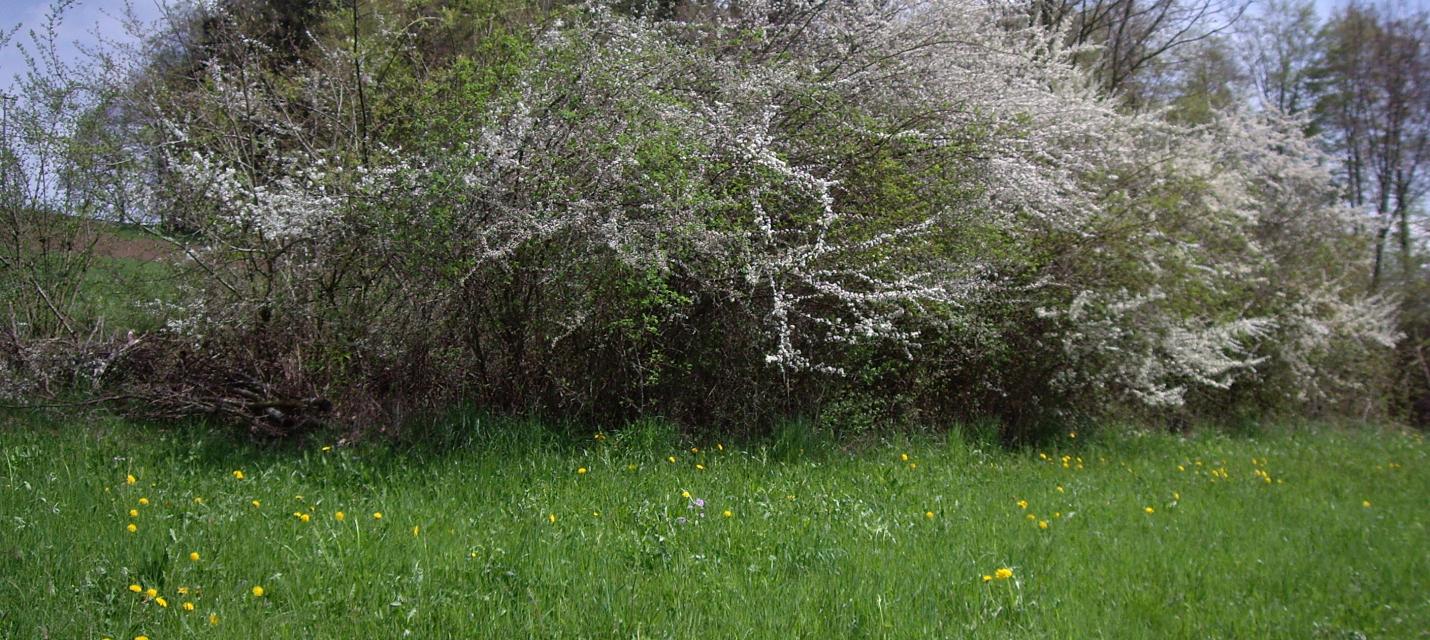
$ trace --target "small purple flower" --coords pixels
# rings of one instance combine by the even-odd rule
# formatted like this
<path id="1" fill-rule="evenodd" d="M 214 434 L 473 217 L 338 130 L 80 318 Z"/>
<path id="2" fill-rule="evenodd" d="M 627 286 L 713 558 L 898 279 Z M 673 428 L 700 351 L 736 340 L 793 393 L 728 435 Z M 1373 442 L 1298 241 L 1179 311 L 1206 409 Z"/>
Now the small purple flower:
<path id="1" fill-rule="evenodd" d="M 705 501 L 700 498 L 694 498 L 694 505 L 699 508 L 703 508 L 705 505 Z"/>

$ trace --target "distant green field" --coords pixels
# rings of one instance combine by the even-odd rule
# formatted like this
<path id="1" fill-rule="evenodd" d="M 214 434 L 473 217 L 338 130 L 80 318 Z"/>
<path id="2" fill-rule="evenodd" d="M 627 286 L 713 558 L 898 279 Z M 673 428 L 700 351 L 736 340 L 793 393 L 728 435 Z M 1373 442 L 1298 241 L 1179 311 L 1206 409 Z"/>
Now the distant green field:
<path id="1" fill-rule="evenodd" d="M 174 302 L 179 274 L 173 266 L 161 261 L 155 261 L 97 256 L 93 268 L 86 273 L 82 298 L 75 310 L 76 319 L 86 326 L 102 318 L 107 328 L 117 330 L 133 329 L 139 331 L 156 329 L 164 315 L 161 305 Z"/>
<path id="2" fill-rule="evenodd" d="M 828 447 L 797 450 L 712 442 L 681 442 L 649 429 L 567 437 L 530 425 L 471 421 L 463 444 L 438 453 L 311 445 L 300 450 L 259 449 L 198 428 L 165 430 L 100 419 L 59 422 L 0 417 L 0 638 L 469 638 L 556 637 L 771 638 L 805 637 L 1414 638 L 1430 630 L 1430 470 L 1424 438 L 1418 434 L 1307 428 L 1258 436 L 1086 434 L 1022 452 L 981 449 L 957 438 L 902 440 L 851 453 Z"/>
<path id="3" fill-rule="evenodd" d="M 60 237 L 59 245 L 72 242 L 83 249 L 83 256 L 52 247 L 43 252 L 27 253 L 24 266 L 13 272 L 0 273 L 0 301 L 22 289 L 25 295 L 10 300 L 21 300 L 32 295 L 31 276 L 40 281 L 50 297 L 64 310 L 71 326 L 85 334 L 97 327 L 110 332 L 151 330 L 163 325 L 171 310 L 164 307 L 176 301 L 182 280 L 187 276 L 180 250 L 135 226 L 96 221 L 78 222 L 68 219 L 54 235 Z M 28 304 L 40 305 L 39 298 L 34 298 Z M 40 314 L 48 316 L 49 311 L 43 308 Z"/>

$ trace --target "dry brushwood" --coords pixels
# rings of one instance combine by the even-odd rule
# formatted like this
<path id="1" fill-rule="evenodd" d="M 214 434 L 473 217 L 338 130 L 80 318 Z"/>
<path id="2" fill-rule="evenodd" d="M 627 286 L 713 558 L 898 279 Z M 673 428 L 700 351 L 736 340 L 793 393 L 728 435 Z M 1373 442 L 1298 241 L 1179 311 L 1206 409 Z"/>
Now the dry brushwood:
<path id="1" fill-rule="evenodd" d="M 332 401 L 302 389 L 301 385 L 281 374 L 273 379 L 262 379 L 258 372 L 266 370 L 282 371 L 281 367 L 264 367 L 253 355 L 216 350 L 187 348 L 166 333 L 103 339 L 97 330 L 84 339 L 21 340 L 12 329 L 0 333 L 0 365 L 7 374 L 3 391 L 6 398 L 26 398 L 23 403 L 5 405 L 17 408 L 42 408 L 109 405 L 130 418 L 169 421 L 202 418 L 243 427 L 257 437 L 278 438 L 301 434 L 329 423 L 334 415 Z M 85 387 L 90 395 L 82 400 L 66 401 L 62 393 Z"/>
<path id="2" fill-rule="evenodd" d="M 277 438 L 301 434 L 329 423 L 333 415 L 333 404 L 287 373 L 290 369 L 269 362 L 258 353 L 208 348 L 190 348 L 168 334 L 161 333 L 148 336 L 126 352 L 124 358 L 111 364 L 105 386 L 119 393 L 121 410 L 128 415 L 149 419 L 170 420 L 205 418 L 244 427 L 255 436 Z"/>

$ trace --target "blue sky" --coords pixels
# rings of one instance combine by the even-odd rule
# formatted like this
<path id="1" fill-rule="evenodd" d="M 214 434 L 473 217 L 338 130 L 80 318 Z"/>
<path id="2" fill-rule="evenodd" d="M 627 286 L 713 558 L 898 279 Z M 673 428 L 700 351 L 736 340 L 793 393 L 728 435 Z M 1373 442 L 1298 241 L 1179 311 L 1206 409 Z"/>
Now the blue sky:
<path id="1" fill-rule="evenodd" d="M 96 41 L 96 34 L 111 38 L 124 38 L 125 34 L 118 16 L 123 14 L 126 0 L 79 0 L 68 13 L 60 31 L 61 39 L 64 43 L 64 55 L 73 59 L 79 55 L 75 42 L 90 43 Z M 51 0 L 0 0 L 0 27 L 7 30 L 17 24 L 23 25 L 16 39 L 28 42 L 27 30 L 41 28 Z M 13 44 L 0 51 L 0 87 L 10 87 L 13 76 L 23 67 L 23 60 Z M 141 17 L 152 20 L 161 15 L 160 0 L 128 0 Z M 1315 0 L 1324 17 L 1332 8 L 1343 4 L 1346 0 Z M 1405 0 L 1411 6 L 1426 5 L 1430 0 Z"/>
<path id="2" fill-rule="evenodd" d="M 124 14 L 125 0 L 78 0 L 66 14 L 59 31 L 63 57 L 74 60 L 81 55 L 75 43 L 95 43 L 98 34 L 108 38 L 127 39 L 119 16 Z M 50 0 L 0 0 L 0 29 L 8 30 L 18 24 L 21 28 L 14 41 L 0 52 L 0 87 L 9 87 L 15 74 L 23 69 L 23 59 L 15 45 L 18 41 L 30 46 L 29 30 L 42 30 L 45 23 L 45 17 L 50 5 Z M 161 15 L 160 6 L 156 0 L 131 0 L 135 13 L 147 20 L 152 20 Z"/>

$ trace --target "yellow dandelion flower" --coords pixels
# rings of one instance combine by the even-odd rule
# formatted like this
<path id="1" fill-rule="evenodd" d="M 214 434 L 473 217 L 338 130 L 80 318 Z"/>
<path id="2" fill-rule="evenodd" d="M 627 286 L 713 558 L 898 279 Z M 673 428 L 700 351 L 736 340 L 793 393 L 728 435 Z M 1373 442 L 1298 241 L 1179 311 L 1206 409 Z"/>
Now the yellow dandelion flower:
<path id="1" fill-rule="evenodd" d="M 414 525 L 412 528 L 412 535 L 415 537 L 419 536 L 420 529 L 420 525 Z"/>
<path id="2" fill-rule="evenodd" d="M 1042 520 L 1038 522 L 1038 528 L 1045 530 L 1049 528 L 1049 522 L 1046 520 Z"/>
<path id="3" fill-rule="evenodd" d="M 689 450 L 694 454 L 698 454 L 701 450 L 697 447 L 693 447 Z"/>
<path id="4" fill-rule="evenodd" d="M 376 520 L 380 520 L 383 518 L 383 514 L 380 512 L 374 512 L 372 517 Z"/>
<path id="5" fill-rule="evenodd" d="M 321 451 L 326 452 L 328 452 L 332 450 L 332 446 L 330 445 L 326 445 L 321 448 Z"/>
<path id="6" fill-rule="evenodd" d="M 143 591 L 142 587 L 138 584 L 132 584 L 127 588 L 132 592 L 136 593 L 140 593 Z"/>
<path id="7" fill-rule="evenodd" d="M 138 529 L 137 525 L 133 523 L 127 524 L 126 530 L 130 533 L 136 533 Z"/>
<path id="8" fill-rule="evenodd" d="M 149 499 L 146 497 L 141 497 L 138 502 L 141 506 L 148 506 L 150 503 Z"/>
<path id="9" fill-rule="evenodd" d="M 1056 491 L 1060 493 L 1064 493 L 1065 491 L 1064 487 L 1061 485 L 1057 485 L 1056 487 Z"/>
<path id="10" fill-rule="evenodd" d="M 345 513 L 341 511 L 337 511 L 334 515 L 335 520 L 342 523 L 345 519 Z"/>
<path id="11" fill-rule="evenodd" d="M 1148 506 L 1144 508 L 1144 512 L 1149 515 L 1155 513 L 1155 509 L 1151 506 Z"/>
<path id="12" fill-rule="evenodd" d="M 1019 499 L 1016 503 L 1020 508 L 1026 510 L 1028 507 L 1028 502 L 1024 499 Z"/>
<path id="13" fill-rule="evenodd" d="M 548 515 L 548 521 L 553 524 L 557 521 L 557 516 L 553 513 L 552 513 Z"/>
<path id="14" fill-rule="evenodd" d="M 189 592 L 189 588 L 187 587 L 182 586 L 177 589 L 178 594 L 183 595 L 187 595 Z"/>
<path id="15" fill-rule="evenodd" d="M 251 589 L 251 593 L 253 597 L 260 597 L 264 596 L 265 592 L 264 587 L 255 585 Z"/>
<path id="16" fill-rule="evenodd" d="M 192 612 L 196 609 L 192 602 L 184 602 L 181 606 L 182 609 L 187 612 Z"/>
<path id="17" fill-rule="evenodd" d="M 1045 452 L 1040 452 L 1039 455 L 1040 459 L 1047 461 L 1049 458 Z"/>
<path id="18" fill-rule="evenodd" d="M 1037 519 L 1035 514 L 1031 513 L 1030 513 L 1026 515 L 1026 519 L 1030 521 L 1033 521 Z"/>
<path id="19" fill-rule="evenodd" d="M 196 551 L 194 551 L 189 554 L 189 559 L 194 562 L 198 562 L 200 559 L 200 554 Z"/>
<path id="20" fill-rule="evenodd" d="M 129 510 L 129 516 L 132 518 L 136 518 L 140 515 L 139 514 L 138 510 L 134 509 L 130 509 L 132 510 Z"/>
<path id="21" fill-rule="evenodd" d="M 587 468 L 583 467 L 581 467 L 577 469 L 578 476 L 579 475 L 584 475 L 588 472 Z"/>
<path id="22" fill-rule="evenodd" d="M 219 622 L 219 616 L 215 613 L 210 613 L 208 617 L 208 623 L 212 626 L 216 626 Z"/>
<path id="23" fill-rule="evenodd" d="M 688 490 L 683 490 L 681 493 L 682 497 L 687 499 L 691 498 L 691 495 Z"/>
<path id="24" fill-rule="evenodd" d="M 164 608 L 168 608 L 168 601 L 163 597 L 158 597 L 155 599 L 155 603 Z"/>
<path id="25" fill-rule="evenodd" d="M 304 501 L 304 496 L 300 495 L 295 495 L 294 497 L 295 501 Z"/>
<path id="26" fill-rule="evenodd" d="M 911 470 L 917 469 L 917 464 L 918 463 L 910 462 L 908 466 Z"/>
<path id="27" fill-rule="evenodd" d="M 999 580 L 1006 580 L 1014 576 L 1013 571 L 1009 568 L 999 568 L 994 572 L 994 577 Z"/>
<path id="28" fill-rule="evenodd" d="M 1178 492 L 1173 492 L 1173 499 L 1179 501 L 1180 499 L 1180 493 Z"/>
<path id="29" fill-rule="evenodd" d="M 299 515 L 299 519 L 304 523 L 310 522 L 311 518 L 310 514 L 304 513 Z"/>
<path id="30" fill-rule="evenodd" d="M 905 462 L 909 461 L 909 457 L 907 453 L 902 453 L 900 456 L 900 460 L 904 462 Z"/>
<path id="31" fill-rule="evenodd" d="M 142 635 L 138 635 L 140 636 L 135 636 L 134 640 L 149 640 L 148 636 Z"/>
<path id="32" fill-rule="evenodd" d="M 260 508 L 261 506 L 261 501 L 256 499 L 251 501 L 251 505 L 255 508 Z"/>
<path id="33" fill-rule="evenodd" d="M 1185 472 L 1185 466 L 1183 465 L 1178 465 L 1176 469 L 1180 472 Z"/>
<path id="34" fill-rule="evenodd" d="M 1077 431 L 1073 431 L 1069 433 L 1069 437 L 1072 439 L 1076 439 L 1077 435 Z"/>
<path id="35" fill-rule="evenodd" d="M 245 477 L 244 472 L 240 470 L 235 470 L 231 473 L 233 477 L 238 480 L 243 480 Z"/>
<path id="36" fill-rule="evenodd" d="M 1061 512 L 1056 512 L 1052 515 L 1054 519 L 1060 519 L 1061 517 Z"/>
<path id="37" fill-rule="evenodd" d="M 676 461 L 676 457 L 674 456 L 668 456 L 667 460 L 668 460 L 669 463 L 675 463 Z"/>
<path id="38" fill-rule="evenodd" d="M 695 467 L 697 470 L 701 470 L 701 471 L 705 470 L 705 468 L 703 464 L 696 464 Z"/>
<path id="39" fill-rule="evenodd" d="M 199 505 L 203 505 L 204 503 L 204 498 L 200 496 L 196 496 L 193 500 L 193 503 Z"/>
<path id="40" fill-rule="evenodd" d="M 137 482 L 137 478 L 131 474 L 127 474 L 125 480 L 127 485 L 135 485 Z"/>
<path id="41" fill-rule="evenodd" d="M 717 443 L 716 447 L 718 451 L 723 451 L 724 448 L 722 443 Z"/>
<path id="42" fill-rule="evenodd" d="M 733 515 L 732 511 L 728 510 L 724 510 L 722 514 L 724 518 L 731 518 Z"/>
<path id="43" fill-rule="evenodd" d="M 934 512 L 930 511 L 928 511 L 924 514 L 926 519 L 932 520 L 935 516 Z"/>
<path id="44" fill-rule="evenodd" d="M 993 577 L 990 575 L 986 575 L 986 574 L 982 576 L 982 581 L 985 583 L 989 582 L 993 580 Z"/>
<path id="45" fill-rule="evenodd" d="M 158 592 L 156 588 L 151 588 L 145 589 L 145 595 L 150 598 L 154 598 L 158 596 Z"/>
<path id="46" fill-rule="evenodd" d="M 1362 505 L 1365 508 L 1370 508 L 1372 505 L 1371 501 L 1367 500 L 1363 500 Z"/>

